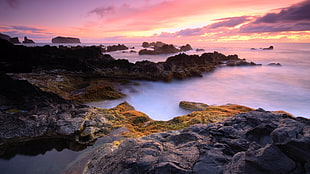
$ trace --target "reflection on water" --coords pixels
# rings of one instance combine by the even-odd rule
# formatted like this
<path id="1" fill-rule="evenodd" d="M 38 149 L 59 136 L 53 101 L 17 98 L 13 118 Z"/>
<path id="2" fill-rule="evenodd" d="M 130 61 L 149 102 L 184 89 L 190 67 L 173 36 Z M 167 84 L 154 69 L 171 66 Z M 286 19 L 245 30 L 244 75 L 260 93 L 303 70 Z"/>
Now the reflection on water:
<path id="1" fill-rule="evenodd" d="M 88 146 L 75 143 L 71 141 L 60 139 L 39 139 L 41 140 L 36 140 L 11 144 L 10 144 L 6 146 L 1 146 L 0 153 L 0 158 L 6 159 L 8 160 L 16 156 L 17 154 L 27 156 L 35 156 L 40 154 L 44 154 L 49 151 L 51 151 L 54 149 L 57 151 L 61 151 L 65 149 L 69 149 L 73 151 L 80 151 L 86 148 Z"/>
<path id="2" fill-rule="evenodd" d="M 9 145 L 0 149 L 0 168 L 1 174 L 21 174 L 19 173 L 28 174 L 40 174 L 44 173 L 55 174 L 59 173 L 72 161 L 81 153 L 81 150 L 85 149 L 87 146 L 68 141 L 61 139 L 52 139 L 48 140 L 44 139 L 42 140 L 38 140 Z"/>

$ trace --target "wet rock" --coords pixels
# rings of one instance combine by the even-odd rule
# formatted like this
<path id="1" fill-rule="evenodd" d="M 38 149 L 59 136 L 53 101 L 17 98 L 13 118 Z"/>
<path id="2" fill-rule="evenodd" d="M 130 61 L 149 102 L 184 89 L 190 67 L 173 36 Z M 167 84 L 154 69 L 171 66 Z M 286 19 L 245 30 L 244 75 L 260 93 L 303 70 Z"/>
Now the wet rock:
<path id="1" fill-rule="evenodd" d="M 119 44 L 117 45 L 107 46 L 107 47 L 106 51 L 109 52 L 123 50 L 128 50 L 129 48 L 123 44 Z"/>
<path id="2" fill-rule="evenodd" d="M 310 126 L 308 121 L 301 122 L 302 119 L 295 118 L 285 114 L 274 113 L 259 109 L 246 113 L 238 114 L 221 122 L 207 125 L 203 124 L 194 125 L 185 129 L 178 131 L 171 131 L 154 134 L 142 138 L 125 140 L 115 151 L 100 155 L 94 155 L 87 168 L 85 173 L 158 173 L 162 172 L 169 173 L 309 173 L 310 152 L 308 151 L 310 143 Z"/>
<path id="3" fill-rule="evenodd" d="M 180 49 L 181 53 L 182 52 L 188 51 L 193 49 L 192 48 L 191 45 L 187 44 L 185 46 L 181 46 Z"/>
<path id="4" fill-rule="evenodd" d="M 273 50 L 275 48 L 272 46 L 267 47 L 269 48 L 263 48 L 263 50 Z"/>
<path id="5" fill-rule="evenodd" d="M 200 111 L 204 110 L 210 106 L 208 105 L 203 103 L 195 102 L 182 101 L 179 103 L 179 107 L 180 107 L 186 110 L 193 111 Z"/>
<path id="6" fill-rule="evenodd" d="M 69 37 L 65 37 L 59 36 L 51 39 L 52 43 L 81 43 L 79 38 Z"/>
<path id="7" fill-rule="evenodd" d="M 192 50 L 192 47 L 188 44 L 184 45 L 186 46 L 181 46 L 180 49 L 176 48 L 175 46 L 171 44 L 167 44 L 160 42 L 153 43 L 155 42 L 149 43 L 145 42 L 141 45 L 145 48 L 153 47 L 153 50 L 147 49 L 143 49 L 139 51 L 139 55 L 146 55 L 144 54 L 151 55 L 166 54 L 170 54 Z"/>
<path id="8" fill-rule="evenodd" d="M 166 54 L 177 53 L 179 52 L 179 48 L 178 50 L 174 45 L 170 44 L 165 44 L 163 45 L 159 47 L 160 46 L 156 46 L 155 45 L 154 50 L 143 49 L 138 52 L 140 54 L 138 55 L 143 55 L 148 54 L 146 55 L 151 55 Z"/>

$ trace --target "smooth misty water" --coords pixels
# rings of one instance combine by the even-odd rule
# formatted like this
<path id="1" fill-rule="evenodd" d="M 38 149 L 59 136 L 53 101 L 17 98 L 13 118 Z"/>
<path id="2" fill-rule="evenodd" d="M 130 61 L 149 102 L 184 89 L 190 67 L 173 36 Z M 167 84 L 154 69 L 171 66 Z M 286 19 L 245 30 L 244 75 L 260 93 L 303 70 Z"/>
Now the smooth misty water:
<path id="1" fill-rule="evenodd" d="M 239 104 L 255 108 L 262 108 L 266 110 L 283 110 L 298 116 L 310 117 L 310 48 L 310 44 L 302 44 L 282 43 L 280 44 L 271 44 L 276 48 L 273 50 L 250 50 L 251 47 L 259 48 L 270 46 L 265 44 L 213 44 L 195 47 L 196 48 L 203 48 L 208 52 L 218 51 L 226 55 L 231 54 L 237 54 L 240 58 L 244 58 L 264 65 L 263 66 L 247 67 L 222 67 L 211 73 L 205 73 L 203 78 L 189 78 L 181 81 L 177 80 L 168 83 L 164 82 L 158 82 L 138 81 L 142 85 L 135 87 L 137 92 L 130 92 L 133 90 L 123 90 L 129 96 L 121 100 L 94 102 L 89 105 L 107 108 L 112 107 L 124 101 L 128 101 L 131 104 L 138 110 L 147 114 L 152 118 L 158 120 L 169 120 L 175 116 L 187 114 L 188 113 L 178 107 L 179 102 L 183 100 L 199 102 L 203 102 L 209 104 L 221 105 L 229 103 Z M 164 61 L 170 55 L 144 56 L 138 56 L 132 53 L 123 53 L 120 51 L 111 53 L 114 58 L 126 58 L 133 62 L 139 61 L 145 59 L 153 61 Z M 266 65 L 273 62 L 280 63 L 284 66 L 278 67 Z M 191 51 L 186 54 L 202 54 L 202 52 Z"/>
<path id="2" fill-rule="evenodd" d="M 195 48 L 204 48 L 206 52 L 210 52 L 217 51 L 226 55 L 231 54 L 237 54 L 242 58 L 263 64 L 265 66 L 247 67 L 222 67 L 211 73 L 205 73 L 203 78 L 190 78 L 183 80 L 175 80 L 169 83 L 163 82 L 138 81 L 139 86 L 134 86 L 135 90 L 129 89 L 123 89 L 128 96 L 125 99 L 90 103 L 90 105 L 106 108 L 113 107 L 126 100 L 138 110 L 147 114 L 152 118 L 158 120 L 168 120 L 175 116 L 187 114 L 188 112 L 178 107 L 179 101 L 184 100 L 201 102 L 219 105 L 230 103 L 240 104 L 256 108 L 263 108 L 267 110 L 284 110 L 298 116 L 310 117 L 310 44 L 224 44 L 191 45 Z M 87 149 L 77 152 L 66 149 L 60 151 L 53 149 L 47 151 L 45 150 L 40 154 L 33 156 L 17 154 L 12 158 L 8 160 L 0 159 L 0 173 L 7 174 L 23 173 L 27 174 L 38 173 L 60 173 L 72 162 L 92 147 L 88 147 Z M 110 53 L 113 57 L 118 58 L 128 59 L 132 62 L 144 60 L 150 60 L 155 62 L 164 61 L 171 55 L 145 56 L 140 56 L 136 53 L 124 53 L 120 51 Z M 273 51 L 250 50 L 251 47 L 259 48 L 264 47 L 268 47 L 270 45 L 276 46 Z M 266 66 L 265 65 L 272 62 L 278 62 L 284 65 L 280 67 Z M 125 44 L 131 47 L 134 46 L 137 51 L 141 48 L 138 44 Z M 202 54 L 203 52 L 188 51 L 187 54 Z M 46 44 L 35 44 L 34 46 L 42 45 Z M 84 45 L 94 45 L 92 44 L 81 44 Z"/>

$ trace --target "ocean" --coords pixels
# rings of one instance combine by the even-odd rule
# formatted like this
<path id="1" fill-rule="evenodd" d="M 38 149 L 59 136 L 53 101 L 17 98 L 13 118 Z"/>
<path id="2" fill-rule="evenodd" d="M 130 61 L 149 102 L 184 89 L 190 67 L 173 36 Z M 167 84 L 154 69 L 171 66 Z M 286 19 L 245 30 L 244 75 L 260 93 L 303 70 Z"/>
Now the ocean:
<path id="1" fill-rule="evenodd" d="M 180 101 L 185 100 L 185 101 L 202 102 L 211 105 L 224 105 L 230 103 L 243 105 L 254 108 L 262 108 L 266 110 L 273 111 L 283 110 L 297 116 L 310 117 L 310 43 L 274 43 L 270 44 L 260 43 L 251 44 L 247 43 L 240 43 L 236 44 L 226 43 L 217 43 L 215 44 L 206 44 L 192 45 L 193 50 L 185 53 L 190 54 L 196 54 L 200 55 L 205 52 L 212 52 L 216 51 L 226 55 L 237 54 L 238 56 L 262 65 L 263 66 L 239 67 L 219 67 L 213 72 L 204 73 L 202 78 L 198 77 L 181 80 L 174 80 L 170 82 L 161 82 L 137 81 L 140 85 L 136 86 L 134 90 L 130 89 L 123 91 L 128 97 L 118 100 L 103 101 L 90 103 L 88 105 L 106 108 L 113 107 L 126 100 L 138 110 L 145 113 L 155 120 L 169 120 L 176 116 L 187 114 L 188 112 L 178 107 Z M 155 62 L 165 61 L 170 55 L 140 55 L 133 53 L 118 51 L 108 53 L 117 59 L 127 59 L 132 62 L 144 60 L 149 60 Z M 142 48 L 140 44 L 125 44 L 131 47 L 135 47 L 136 51 Z M 270 45 L 274 46 L 274 50 L 263 50 L 259 48 L 269 47 Z M 268 66 L 269 63 L 279 63 L 283 66 Z M 198 48 L 206 50 L 203 52 L 194 51 Z M 256 50 L 250 49 L 255 47 Z"/>

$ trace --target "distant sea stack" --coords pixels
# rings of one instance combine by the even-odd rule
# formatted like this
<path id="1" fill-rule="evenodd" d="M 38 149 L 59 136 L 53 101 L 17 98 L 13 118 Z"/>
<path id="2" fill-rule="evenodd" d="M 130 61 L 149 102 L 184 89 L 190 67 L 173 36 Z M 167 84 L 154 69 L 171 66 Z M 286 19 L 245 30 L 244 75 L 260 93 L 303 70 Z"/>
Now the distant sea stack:
<path id="1" fill-rule="evenodd" d="M 25 36 L 24 39 L 23 43 L 26 44 L 31 43 L 35 43 L 33 40 L 29 39 Z"/>
<path id="2" fill-rule="evenodd" d="M 81 43 L 79 38 L 67 37 L 63 37 L 60 36 L 56 37 L 52 39 L 52 43 Z"/>

